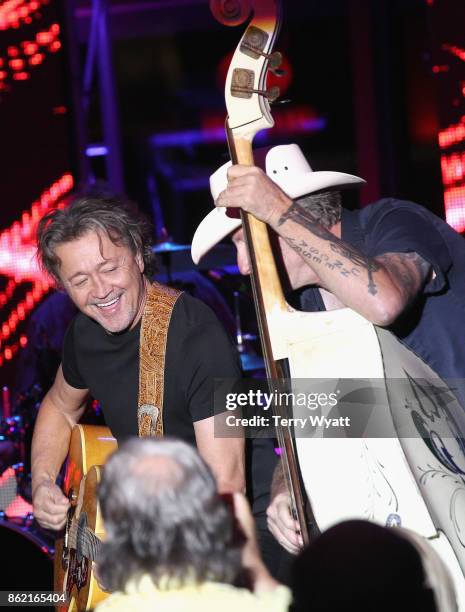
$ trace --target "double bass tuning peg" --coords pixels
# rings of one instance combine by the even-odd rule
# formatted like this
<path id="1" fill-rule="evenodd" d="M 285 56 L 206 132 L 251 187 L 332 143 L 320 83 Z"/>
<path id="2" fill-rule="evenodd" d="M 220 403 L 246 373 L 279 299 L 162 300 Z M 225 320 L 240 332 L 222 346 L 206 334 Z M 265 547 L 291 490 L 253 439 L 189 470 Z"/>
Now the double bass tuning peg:
<path id="1" fill-rule="evenodd" d="M 264 92 L 261 92 L 261 95 L 263 95 L 268 99 L 270 103 L 276 103 L 280 95 L 280 88 L 277 86 L 272 86 Z"/>
<path id="2" fill-rule="evenodd" d="M 282 55 L 280 52 L 276 51 L 277 52 L 273 52 L 271 55 L 265 54 L 261 54 L 268 58 L 269 62 L 268 66 L 269 70 L 276 73 L 277 72 L 281 72 L 278 70 L 283 60 Z"/>
<path id="3" fill-rule="evenodd" d="M 268 41 L 268 35 L 262 30 L 255 26 L 250 26 L 247 30 L 240 45 L 240 51 L 254 59 L 257 59 L 262 56 L 268 60 L 268 69 L 275 74 L 279 75 L 283 72 L 279 70 L 279 66 L 282 64 L 283 58 L 281 53 L 277 51 L 270 54 L 265 52 L 264 50 Z"/>
<path id="4" fill-rule="evenodd" d="M 270 55 L 264 54 L 269 60 L 268 68 L 270 72 L 279 77 L 283 76 L 286 71 L 279 68 L 281 65 L 283 60 L 281 52 L 275 52 Z"/>
<path id="5" fill-rule="evenodd" d="M 247 69 L 242 69 L 234 69 L 231 84 L 231 94 L 236 97 L 245 98 L 251 98 L 254 93 L 266 97 L 270 103 L 276 101 L 280 94 L 280 88 L 277 86 L 273 86 L 265 90 L 257 89 L 254 88 L 254 72 Z"/>
<path id="6" fill-rule="evenodd" d="M 282 64 L 283 58 L 281 53 L 277 51 L 270 54 L 265 53 L 262 49 L 257 46 L 253 44 L 248 40 L 244 39 L 240 47 L 242 52 L 256 59 L 261 56 L 268 59 L 268 69 L 275 74 L 279 75 L 284 73 L 284 71 L 278 69 L 281 64 Z"/>

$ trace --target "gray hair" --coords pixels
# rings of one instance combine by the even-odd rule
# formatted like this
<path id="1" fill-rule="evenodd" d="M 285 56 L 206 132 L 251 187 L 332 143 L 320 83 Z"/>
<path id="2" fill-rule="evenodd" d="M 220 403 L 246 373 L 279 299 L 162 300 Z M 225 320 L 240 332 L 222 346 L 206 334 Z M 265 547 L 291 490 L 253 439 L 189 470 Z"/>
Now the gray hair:
<path id="1" fill-rule="evenodd" d="M 132 439 L 122 445 L 110 458 L 104 467 L 99 496 L 107 535 L 98 555 L 99 576 L 106 588 L 112 591 L 123 590 L 128 581 L 148 573 L 156 585 L 163 586 L 166 579 L 173 580 L 178 584 L 193 580 L 199 584 L 207 580 L 232 583 L 240 573 L 243 539 L 235 528 L 229 510 L 217 492 L 215 480 L 210 470 L 194 448 L 183 442 L 174 440 Z"/>
<path id="2" fill-rule="evenodd" d="M 341 220 L 342 208 L 340 191 L 332 190 L 327 190 L 305 195 L 295 200 L 301 207 L 312 215 L 318 223 L 327 229 L 329 229 Z"/>
<path id="3" fill-rule="evenodd" d="M 63 209 L 55 209 L 43 216 L 39 223 L 37 233 L 37 257 L 42 268 L 50 274 L 57 284 L 61 284 L 59 273 L 61 262 L 55 251 L 59 245 L 76 240 L 91 231 L 107 235 L 114 244 L 127 246 L 134 255 L 141 253 L 144 261 L 144 273 L 149 277 L 154 271 L 154 256 L 152 250 L 152 233 L 150 224 L 140 213 L 132 202 L 110 197 L 81 197 L 73 200 L 70 205 Z"/>

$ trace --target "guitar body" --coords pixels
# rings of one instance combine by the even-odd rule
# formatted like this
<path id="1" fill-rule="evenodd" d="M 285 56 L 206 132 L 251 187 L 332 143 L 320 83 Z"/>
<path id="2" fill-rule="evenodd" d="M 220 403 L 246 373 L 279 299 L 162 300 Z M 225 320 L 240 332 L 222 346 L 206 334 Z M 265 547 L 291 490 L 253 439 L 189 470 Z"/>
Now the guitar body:
<path id="1" fill-rule="evenodd" d="M 98 547 L 98 541 L 104 538 L 103 523 L 97 499 L 97 488 L 100 481 L 101 471 L 100 467 L 117 447 L 116 442 L 108 428 L 99 426 L 77 425 L 73 428 L 71 439 L 64 485 L 65 494 L 70 497 L 71 505 L 64 537 L 59 539 L 56 544 L 54 575 L 54 591 L 66 592 L 68 596 L 68 604 L 57 608 L 60 612 L 83 611 L 91 609 L 107 595 L 99 586 L 94 576 L 93 565 Z"/>

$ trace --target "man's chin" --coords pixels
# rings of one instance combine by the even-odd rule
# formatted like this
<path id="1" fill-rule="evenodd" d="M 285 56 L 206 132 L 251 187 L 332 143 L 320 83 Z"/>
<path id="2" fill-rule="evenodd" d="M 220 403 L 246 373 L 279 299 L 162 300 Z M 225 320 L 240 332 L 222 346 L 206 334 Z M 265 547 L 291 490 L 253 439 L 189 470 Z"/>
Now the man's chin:
<path id="1" fill-rule="evenodd" d="M 121 321 L 113 320 L 113 321 L 102 316 L 97 316 L 92 312 L 91 318 L 103 328 L 107 333 L 115 335 L 123 333 L 129 329 L 131 325 L 131 321 Z"/>
<path id="2" fill-rule="evenodd" d="M 119 324 L 116 323 L 112 325 L 105 322 L 105 324 L 101 322 L 100 321 L 101 326 L 105 329 L 106 332 L 110 334 L 115 335 L 121 334 L 129 330 L 131 326 L 130 321 L 129 323 Z"/>

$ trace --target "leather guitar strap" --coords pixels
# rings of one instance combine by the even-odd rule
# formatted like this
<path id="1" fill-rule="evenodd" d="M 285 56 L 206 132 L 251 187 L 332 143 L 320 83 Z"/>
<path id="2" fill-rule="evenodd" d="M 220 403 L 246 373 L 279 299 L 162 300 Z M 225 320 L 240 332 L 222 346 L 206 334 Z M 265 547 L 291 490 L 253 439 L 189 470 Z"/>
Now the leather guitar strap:
<path id="1" fill-rule="evenodd" d="M 141 323 L 139 361 L 138 428 L 140 437 L 154 436 L 163 437 L 163 416 L 164 372 L 168 330 L 174 306 L 182 292 L 155 282 L 148 287 L 147 296 Z"/>

